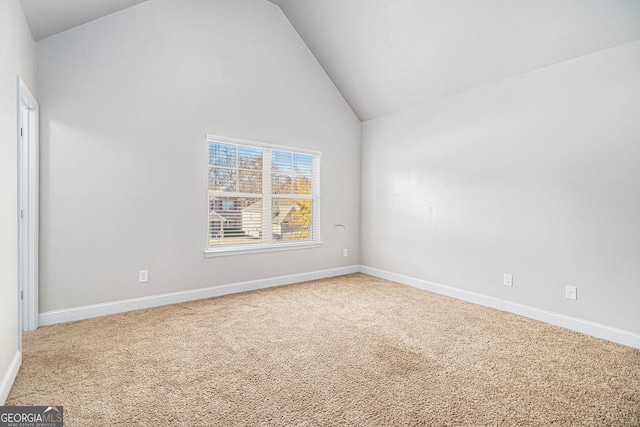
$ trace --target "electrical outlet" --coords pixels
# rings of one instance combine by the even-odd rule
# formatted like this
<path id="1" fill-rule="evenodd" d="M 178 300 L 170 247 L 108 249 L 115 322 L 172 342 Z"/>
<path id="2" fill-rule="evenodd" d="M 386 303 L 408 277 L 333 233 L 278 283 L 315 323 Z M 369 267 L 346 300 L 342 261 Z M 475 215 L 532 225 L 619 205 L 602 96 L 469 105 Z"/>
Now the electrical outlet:
<path id="1" fill-rule="evenodd" d="M 504 274 L 504 279 L 503 283 L 505 286 L 509 286 L 512 287 L 513 285 L 513 275 L 511 274 Z"/>
<path id="2" fill-rule="evenodd" d="M 568 299 L 577 300 L 577 288 L 574 286 L 566 286 L 566 298 Z"/>
<path id="3" fill-rule="evenodd" d="M 139 273 L 139 283 L 144 283 L 148 282 L 148 270 L 140 270 Z"/>
<path id="4" fill-rule="evenodd" d="M 343 256 L 346 257 L 348 256 L 348 249 L 344 248 L 346 249 L 343 249 Z"/>

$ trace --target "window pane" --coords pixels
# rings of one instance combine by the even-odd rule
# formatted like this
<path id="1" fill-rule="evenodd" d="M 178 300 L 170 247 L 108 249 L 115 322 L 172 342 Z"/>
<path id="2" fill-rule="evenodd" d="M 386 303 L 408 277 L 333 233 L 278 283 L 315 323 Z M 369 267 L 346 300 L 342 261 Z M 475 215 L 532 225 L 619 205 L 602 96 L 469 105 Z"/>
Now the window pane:
<path id="1" fill-rule="evenodd" d="M 258 198 L 230 197 L 220 197 L 210 196 L 209 201 L 209 246 L 219 245 L 248 244 L 260 243 L 262 238 L 262 199 Z"/>
<path id="2" fill-rule="evenodd" d="M 209 164 L 212 166 L 221 166 L 235 168 L 236 166 L 237 147 L 236 146 L 220 144 L 221 143 L 209 143 Z"/>
<path id="3" fill-rule="evenodd" d="M 294 183 L 294 190 L 295 194 L 302 195 L 312 195 L 312 183 L 311 179 L 304 176 L 296 176 Z"/>
<path id="4" fill-rule="evenodd" d="M 292 185 L 293 181 L 292 177 L 293 173 L 293 153 L 281 151 L 272 151 L 272 194 L 292 194 L 293 189 Z"/>
<path id="5" fill-rule="evenodd" d="M 272 194 L 292 194 L 292 180 L 289 175 L 279 174 L 272 174 Z"/>
<path id="6" fill-rule="evenodd" d="M 311 178 L 313 171 L 313 157 L 310 155 L 295 153 L 294 156 L 294 169 L 298 175 L 304 175 Z"/>
<path id="7" fill-rule="evenodd" d="M 238 191 L 242 193 L 247 193 L 262 194 L 262 172 L 254 171 L 249 171 L 239 170 L 238 173 L 239 188 Z"/>
<path id="8" fill-rule="evenodd" d="M 274 198 L 272 201 L 272 241 L 294 241 L 311 240 L 313 236 L 312 229 L 313 201 L 309 199 L 296 199 Z"/>
<path id="9" fill-rule="evenodd" d="M 231 169 L 213 167 L 209 169 L 209 190 L 217 191 L 236 192 L 236 182 L 237 176 L 235 170 Z"/>
<path id="10" fill-rule="evenodd" d="M 291 152 L 277 151 L 272 151 L 272 171 L 275 173 L 281 173 L 287 175 L 291 175 L 293 171 L 293 157 Z"/>
<path id="11" fill-rule="evenodd" d="M 262 150 L 255 149 L 243 147 L 238 147 L 238 167 L 242 169 L 258 170 L 261 171 L 263 166 L 262 163 L 263 159 Z"/>

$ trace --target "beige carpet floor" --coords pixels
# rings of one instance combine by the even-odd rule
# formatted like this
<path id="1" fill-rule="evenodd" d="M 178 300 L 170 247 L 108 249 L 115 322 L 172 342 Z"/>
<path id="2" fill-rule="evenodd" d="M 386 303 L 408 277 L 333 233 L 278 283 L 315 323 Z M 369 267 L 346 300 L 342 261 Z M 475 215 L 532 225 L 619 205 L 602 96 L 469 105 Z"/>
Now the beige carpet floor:
<path id="1" fill-rule="evenodd" d="M 358 274 L 41 328 L 24 336 L 24 361 L 6 405 L 64 405 L 66 426 L 337 426 L 530 426 L 640 426 L 640 351 L 506 313 L 474 305 L 364 275 Z"/>

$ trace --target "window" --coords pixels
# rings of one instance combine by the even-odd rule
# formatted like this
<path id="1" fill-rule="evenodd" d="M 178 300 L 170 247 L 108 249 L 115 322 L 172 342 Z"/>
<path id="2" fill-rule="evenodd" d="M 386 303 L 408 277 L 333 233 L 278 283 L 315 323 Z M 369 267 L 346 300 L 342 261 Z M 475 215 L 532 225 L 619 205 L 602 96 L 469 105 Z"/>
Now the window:
<path id="1" fill-rule="evenodd" d="M 210 255 L 260 251 L 267 249 L 288 249 L 319 244 L 319 219 L 320 205 L 319 190 L 320 152 L 265 144 L 222 137 L 207 136 L 208 156 L 208 229 L 206 254 Z"/>

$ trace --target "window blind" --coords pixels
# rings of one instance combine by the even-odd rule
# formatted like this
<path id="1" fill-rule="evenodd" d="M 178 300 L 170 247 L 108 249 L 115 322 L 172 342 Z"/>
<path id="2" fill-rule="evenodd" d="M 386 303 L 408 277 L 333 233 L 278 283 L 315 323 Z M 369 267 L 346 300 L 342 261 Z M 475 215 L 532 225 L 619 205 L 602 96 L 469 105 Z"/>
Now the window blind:
<path id="1" fill-rule="evenodd" d="M 251 145 L 245 140 L 243 144 L 208 139 L 208 250 L 227 249 L 234 247 L 268 247 L 298 243 L 319 241 L 319 167 L 320 157 L 319 153 L 301 152 L 294 149 L 272 148 L 260 145 Z"/>

